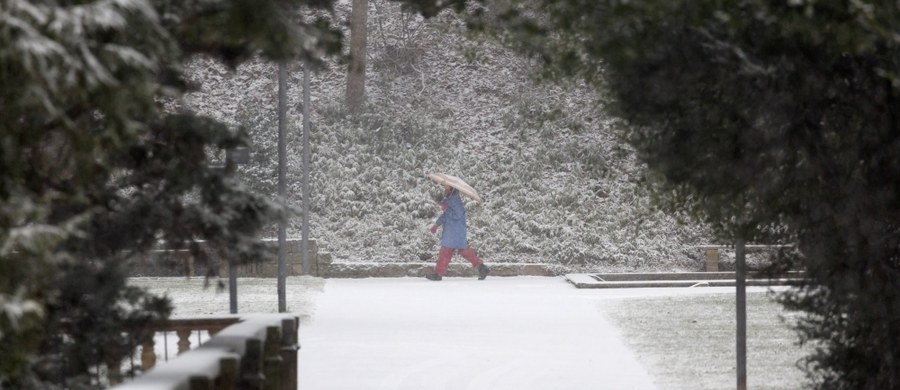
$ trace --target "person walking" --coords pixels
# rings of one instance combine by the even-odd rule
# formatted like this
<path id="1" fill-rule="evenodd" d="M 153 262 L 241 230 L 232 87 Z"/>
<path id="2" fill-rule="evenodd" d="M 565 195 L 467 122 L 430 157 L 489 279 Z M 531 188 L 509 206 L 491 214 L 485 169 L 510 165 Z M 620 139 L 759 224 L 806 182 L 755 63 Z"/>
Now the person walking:
<path id="1" fill-rule="evenodd" d="M 490 270 L 469 246 L 467 240 L 467 228 L 465 210 L 458 190 L 443 183 L 445 199 L 441 203 L 442 213 L 430 230 L 433 234 L 437 233 L 438 228 L 442 226 L 441 246 L 435 268 L 435 272 L 427 275 L 426 278 L 433 281 L 441 281 L 454 254 L 458 252 L 462 257 L 470 262 L 478 270 L 478 280 L 485 280 Z"/>

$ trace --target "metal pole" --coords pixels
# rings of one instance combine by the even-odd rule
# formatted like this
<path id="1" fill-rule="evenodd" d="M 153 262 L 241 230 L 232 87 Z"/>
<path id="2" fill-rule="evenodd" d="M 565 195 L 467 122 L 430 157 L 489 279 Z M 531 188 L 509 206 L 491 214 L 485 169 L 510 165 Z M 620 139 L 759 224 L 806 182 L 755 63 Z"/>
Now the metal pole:
<path id="1" fill-rule="evenodd" d="M 237 290 L 236 271 L 236 267 L 233 261 L 229 261 L 228 269 L 229 277 L 229 305 L 231 314 L 235 314 L 238 312 L 237 303 Z"/>
<path id="2" fill-rule="evenodd" d="M 237 296 L 237 277 L 236 266 L 233 259 L 228 260 L 229 297 L 229 303 L 230 313 L 234 314 L 238 313 Z M 233 153 L 226 151 L 225 171 L 227 175 L 232 175 L 237 167 L 233 157 Z"/>
<path id="3" fill-rule="evenodd" d="M 286 205 L 286 186 L 285 182 L 286 160 L 286 117 L 287 83 L 287 74 L 285 62 L 280 62 L 278 68 L 278 127 L 279 131 L 278 138 L 278 191 L 279 201 L 282 205 Z M 278 312 L 286 312 L 285 259 L 286 223 L 286 213 L 282 213 L 279 223 L 278 238 L 278 276 L 277 280 Z"/>
<path id="4" fill-rule="evenodd" d="M 302 188 L 302 198 L 303 220 L 301 248 L 302 264 L 302 271 L 304 275 L 308 275 L 310 266 L 309 261 L 308 246 L 309 234 L 309 203 L 310 199 L 309 192 L 310 149 L 309 139 L 310 129 L 310 78 L 309 65 L 308 61 L 304 61 L 303 76 L 304 89 L 303 94 L 303 165 Z"/>
<path id="5" fill-rule="evenodd" d="M 739 238 L 736 242 L 736 321 L 737 325 L 736 329 L 737 381 L 737 390 L 746 390 L 747 386 L 746 363 L 746 277 L 745 250 L 745 244 L 743 240 Z"/>

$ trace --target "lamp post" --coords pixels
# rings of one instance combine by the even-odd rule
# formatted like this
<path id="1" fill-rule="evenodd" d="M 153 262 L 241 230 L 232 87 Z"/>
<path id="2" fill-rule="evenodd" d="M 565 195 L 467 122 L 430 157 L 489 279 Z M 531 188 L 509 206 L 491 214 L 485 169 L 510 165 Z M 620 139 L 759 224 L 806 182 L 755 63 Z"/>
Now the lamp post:
<path id="1" fill-rule="evenodd" d="M 737 359 L 736 363 L 737 385 L 737 390 L 746 390 L 747 386 L 746 355 L 746 276 L 745 243 L 741 237 L 736 240 L 736 334 L 736 355 Z"/>
<path id="2" fill-rule="evenodd" d="M 245 164 L 249 162 L 249 150 L 245 147 L 240 147 L 226 150 L 225 169 L 226 174 L 229 176 L 233 174 L 238 164 Z M 237 303 L 237 283 L 236 266 L 233 261 L 229 261 L 228 267 L 229 281 L 229 299 L 230 313 L 235 314 L 238 312 Z"/>
<path id="3" fill-rule="evenodd" d="M 309 167 L 310 161 L 309 132 L 310 122 L 309 117 L 310 95 L 309 86 L 310 82 L 309 63 L 304 60 L 303 110 L 303 166 L 302 191 L 303 225 L 301 246 L 302 266 L 302 274 L 309 274 L 308 248 L 309 222 Z M 285 182 L 286 162 L 286 131 L 287 123 L 286 119 L 287 91 L 287 66 L 285 62 L 280 62 L 278 66 L 278 190 L 279 202 L 286 205 L 286 186 Z M 277 288 L 279 312 L 286 312 L 286 252 L 286 213 L 280 219 L 278 235 L 278 284 Z"/>
<path id="4" fill-rule="evenodd" d="M 286 165 L 286 126 L 287 76 L 287 66 L 283 60 L 278 66 L 278 193 L 279 201 L 282 205 L 286 205 L 286 185 L 285 181 Z M 278 271 L 277 280 L 278 312 L 286 312 L 286 266 L 285 262 L 286 252 L 285 248 L 286 240 L 286 213 L 282 213 L 279 221 L 278 238 Z"/>
<path id="5" fill-rule="evenodd" d="M 308 275 L 310 266 L 309 261 L 309 248 L 308 244 L 309 238 L 309 201 L 310 203 L 309 188 L 310 152 L 309 136 L 310 134 L 310 77 L 309 62 L 304 60 L 303 79 L 304 86 L 303 97 L 303 167 L 302 188 L 303 196 L 302 200 L 303 220 L 303 225 L 301 246 L 302 266 L 302 270 L 303 274 Z"/>

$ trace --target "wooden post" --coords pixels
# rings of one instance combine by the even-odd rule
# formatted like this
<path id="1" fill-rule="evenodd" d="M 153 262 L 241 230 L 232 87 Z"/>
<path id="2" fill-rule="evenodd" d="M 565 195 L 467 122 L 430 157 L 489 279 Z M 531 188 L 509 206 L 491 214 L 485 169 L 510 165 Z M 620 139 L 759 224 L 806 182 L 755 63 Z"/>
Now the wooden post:
<path id="1" fill-rule="evenodd" d="M 719 253 L 718 248 L 706 248 L 706 266 L 705 268 L 706 272 L 718 272 Z"/>
<path id="2" fill-rule="evenodd" d="M 210 378 L 203 376 L 193 376 L 189 378 L 189 390 L 213 390 L 213 382 Z"/>
<path id="3" fill-rule="evenodd" d="M 246 341 L 245 353 L 241 360 L 241 377 L 237 387 L 241 389 L 254 390 L 260 390 L 264 379 L 262 371 L 262 343 L 259 339 L 251 338 Z"/>
<path id="4" fill-rule="evenodd" d="M 282 366 L 283 360 L 280 354 L 280 346 L 282 337 L 280 328 L 277 326 L 271 326 L 266 328 L 266 337 L 264 351 L 264 368 L 265 380 L 262 387 L 266 390 L 281 390 L 281 385 L 280 381 L 281 377 L 280 372 L 283 368 Z"/>
<path id="5" fill-rule="evenodd" d="M 282 337 L 280 350 L 282 359 L 281 382 L 281 390 L 293 390 L 298 388 L 297 378 L 298 362 L 297 351 L 299 347 L 297 343 L 297 338 L 298 318 L 284 319 L 282 322 Z"/>
<path id="6" fill-rule="evenodd" d="M 218 390 L 233 390 L 237 389 L 237 384 L 239 376 L 239 363 L 237 357 L 232 357 L 230 358 L 224 358 L 220 360 L 220 375 L 216 382 L 215 388 Z"/>
<path id="7" fill-rule="evenodd" d="M 176 329 L 176 335 L 178 336 L 178 340 L 177 344 L 178 348 L 177 354 L 179 355 L 190 350 L 190 336 L 193 330 L 189 329 Z"/>
<path id="8" fill-rule="evenodd" d="M 154 367 L 157 359 L 154 348 L 155 344 L 153 337 L 151 336 L 146 339 L 141 345 L 142 350 L 141 353 L 141 364 L 143 372 L 147 372 Z"/>

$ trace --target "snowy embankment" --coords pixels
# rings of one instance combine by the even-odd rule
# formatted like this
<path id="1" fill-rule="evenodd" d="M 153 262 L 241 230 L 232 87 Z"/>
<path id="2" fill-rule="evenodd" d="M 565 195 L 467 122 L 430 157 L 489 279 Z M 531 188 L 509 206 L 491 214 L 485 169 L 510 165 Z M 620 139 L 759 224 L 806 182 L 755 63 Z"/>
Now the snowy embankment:
<path id="1" fill-rule="evenodd" d="M 700 253 L 687 247 L 710 242 L 708 232 L 700 226 L 679 224 L 675 218 L 652 209 L 643 171 L 632 149 L 620 139 L 623 123 L 607 114 L 602 94 L 580 83 L 565 86 L 536 83 L 531 76 L 536 69 L 533 63 L 485 39 L 469 39 L 460 21 L 449 12 L 431 20 L 403 18 L 396 4 L 374 1 L 370 13 L 367 82 L 367 106 L 364 113 L 351 117 L 344 109 L 344 65 L 313 71 L 311 86 L 311 233 L 338 262 L 433 262 L 438 240 L 426 231 L 437 215 L 438 188 L 424 177 L 427 172 L 443 172 L 460 176 L 479 191 L 485 202 L 468 204 L 470 243 L 488 262 L 549 263 L 586 271 L 671 271 L 700 269 Z M 266 193 L 276 194 L 277 135 L 275 65 L 254 61 L 232 71 L 200 59 L 190 66 L 202 89 L 191 95 L 184 105 L 248 129 L 254 141 L 251 163 L 238 169 L 247 184 Z M 302 67 L 294 64 L 289 71 L 288 201 L 299 207 L 301 200 L 301 118 Z M 289 236 L 300 236 L 300 216 L 290 219 Z M 338 9 L 338 19 L 348 10 Z"/>

